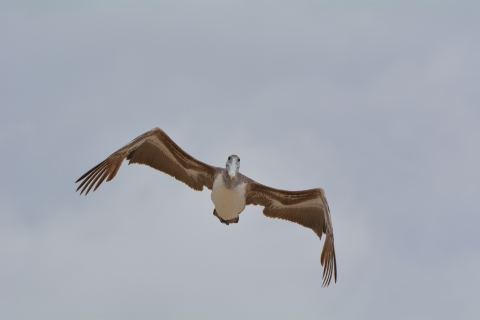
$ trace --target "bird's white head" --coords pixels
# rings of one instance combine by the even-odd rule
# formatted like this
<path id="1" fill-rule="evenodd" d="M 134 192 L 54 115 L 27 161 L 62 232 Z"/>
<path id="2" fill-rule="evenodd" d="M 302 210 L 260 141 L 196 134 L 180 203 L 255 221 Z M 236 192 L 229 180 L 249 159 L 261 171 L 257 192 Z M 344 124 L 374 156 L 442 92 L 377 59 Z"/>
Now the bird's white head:
<path id="1" fill-rule="evenodd" d="M 236 175 L 238 172 L 240 168 L 240 158 L 236 155 L 232 155 L 228 157 L 226 164 L 226 169 L 228 176 L 229 174 L 230 179 L 233 179 Z"/>

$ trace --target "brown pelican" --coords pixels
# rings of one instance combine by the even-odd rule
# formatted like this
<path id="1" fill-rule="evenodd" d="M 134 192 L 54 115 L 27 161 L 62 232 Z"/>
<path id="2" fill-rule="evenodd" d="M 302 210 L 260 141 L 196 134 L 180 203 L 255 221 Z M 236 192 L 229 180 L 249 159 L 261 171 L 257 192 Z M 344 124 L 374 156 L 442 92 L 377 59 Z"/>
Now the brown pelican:
<path id="1" fill-rule="evenodd" d="M 80 177 L 75 183 L 81 182 L 77 189 L 86 194 L 95 186 L 94 192 L 106 178 L 107 182 L 115 177 L 124 159 L 129 160 L 129 164 L 135 163 L 147 165 L 172 176 L 195 190 L 202 191 L 204 186 L 212 190 L 211 197 L 214 207 L 213 213 L 223 224 L 238 223 L 240 214 L 248 204 L 264 206 L 263 213 L 268 217 L 284 219 L 296 223 L 313 230 L 321 240 L 323 233 L 326 237 L 320 259 L 323 269 L 323 286 L 328 286 L 333 275 L 336 283 L 337 276 L 333 229 L 328 204 L 323 189 L 319 188 L 299 191 L 290 191 L 275 189 L 261 184 L 239 173 L 240 159 L 236 154 L 228 157 L 225 168 L 214 167 L 197 160 L 184 151 L 160 128 L 154 128 L 138 137 L 115 152 L 103 161 Z"/>

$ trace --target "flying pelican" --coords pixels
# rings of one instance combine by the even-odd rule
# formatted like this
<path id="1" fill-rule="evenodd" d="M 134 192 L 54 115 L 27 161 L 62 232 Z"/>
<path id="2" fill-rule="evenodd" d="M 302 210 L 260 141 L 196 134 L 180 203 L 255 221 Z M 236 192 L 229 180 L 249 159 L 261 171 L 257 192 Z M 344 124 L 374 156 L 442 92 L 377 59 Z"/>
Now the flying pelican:
<path id="1" fill-rule="evenodd" d="M 172 176 L 195 190 L 202 191 L 204 186 L 211 190 L 211 199 L 214 205 L 213 213 L 223 224 L 238 223 L 240 214 L 248 204 L 264 206 L 263 213 L 269 217 L 283 219 L 297 223 L 314 231 L 321 240 L 323 233 L 326 237 L 320 259 L 321 264 L 324 268 L 323 273 L 323 286 L 329 286 L 333 274 L 336 283 L 337 273 L 333 229 L 328 204 L 323 189 L 319 188 L 299 191 L 290 191 L 275 189 L 261 184 L 239 173 L 240 159 L 237 155 L 228 156 L 225 169 L 208 165 L 192 157 L 179 147 L 164 131 L 157 127 L 139 136 L 118 150 L 80 177 L 75 183 L 81 182 L 77 189 L 87 195 L 94 185 L 96 190 L 104 180 L 109 181 L 115 177 L 124 159 L 129 160 L 129 164 L 135 163 L 147 165 Z"/>

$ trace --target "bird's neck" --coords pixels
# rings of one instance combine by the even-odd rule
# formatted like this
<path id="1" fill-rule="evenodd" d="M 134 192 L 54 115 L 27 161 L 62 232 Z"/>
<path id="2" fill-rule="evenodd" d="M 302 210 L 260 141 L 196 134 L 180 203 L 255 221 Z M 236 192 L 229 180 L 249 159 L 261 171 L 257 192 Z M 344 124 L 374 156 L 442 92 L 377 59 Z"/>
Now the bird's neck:
<path id="1" fill-rule="evenodd" d="M 233 188 L 237 185 L 239 181 L 238 176 L 238 174 L 231 178 L 230 177 L 228 173 L 228 171 L 225 171 L 222 177 L 224 183 L 227 188 Z"/>

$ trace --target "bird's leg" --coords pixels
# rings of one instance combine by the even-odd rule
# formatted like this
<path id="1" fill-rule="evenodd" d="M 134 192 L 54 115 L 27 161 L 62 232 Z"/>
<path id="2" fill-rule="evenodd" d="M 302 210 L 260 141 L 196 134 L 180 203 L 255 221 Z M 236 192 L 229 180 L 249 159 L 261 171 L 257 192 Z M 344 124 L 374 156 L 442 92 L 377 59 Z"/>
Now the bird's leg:
<path id="1" fill-rule="evenodd" d="M 235 218 L 227 221 L 230 223 L 238 223 L 239 221 L 239 216 L 238 216 Z"/>
<path id="2" fill-rule="evenodd" d="M 220 221 L 220 222 L 224 224 L 229 225 L 229 221 L 225 220 L 220 217 L 216 211 L 216 209 L 213 210 L 213 215 L 217 217 Z"/>
<path id="3" fill-rule="evenodd" d="M 239 216 L 236 217 L 236 218 L 229 220 L 225 220 L 220 217 L 216 211 L 216 209 L 213 210 L 213 215 L 217 217 L 220 221 L 222 223 L 228 225 L 231 223 L 238 223 L 239 219 Z"/>

